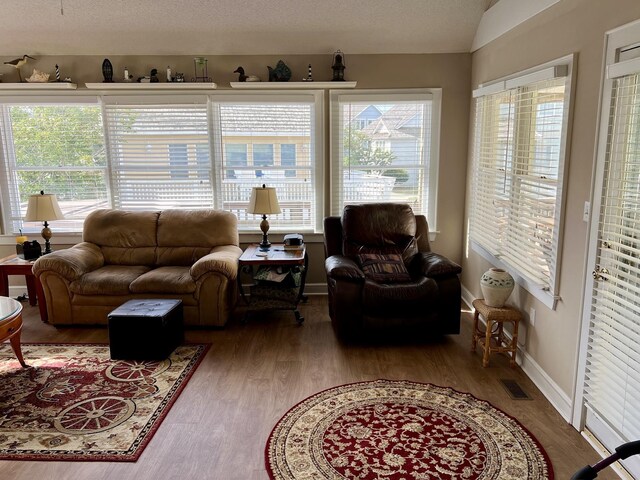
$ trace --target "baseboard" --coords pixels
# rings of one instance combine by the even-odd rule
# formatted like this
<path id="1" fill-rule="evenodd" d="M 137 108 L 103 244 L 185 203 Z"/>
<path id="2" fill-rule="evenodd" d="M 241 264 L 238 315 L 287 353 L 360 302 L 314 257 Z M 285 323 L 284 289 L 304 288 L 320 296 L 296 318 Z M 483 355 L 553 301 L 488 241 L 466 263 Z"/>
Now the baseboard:
<path id="1" fill-rule="evenodd" d="M 10 286 L 9 289 L 9 296 L 12 298 L 16 298 L 19 296 L 27 295 L 27 286 L 25 285 L 20 285 L 16 286 Z"/>
<path id="2" fill-rule="evenodd" d="M 572 413 L 571 400 L 527 352 L 520 343 L 518 347 L 517 363 L 545 397 L 566 421 L 570 423 Z M 466 287 L 461 286 L 462 295 L 462 299 L 467 305 L 471 306 L 472 302 L 475 298 Z M 506 336 L 511 340 L 511 335 L 505 331 Z"/>

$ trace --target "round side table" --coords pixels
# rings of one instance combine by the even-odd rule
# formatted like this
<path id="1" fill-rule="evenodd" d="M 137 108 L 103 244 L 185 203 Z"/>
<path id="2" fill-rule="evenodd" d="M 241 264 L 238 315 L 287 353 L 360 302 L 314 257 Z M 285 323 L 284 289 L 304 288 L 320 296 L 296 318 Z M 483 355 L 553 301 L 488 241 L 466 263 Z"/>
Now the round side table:
<path id="1" fill-rule="evenodd" d="M 471 350 L 475 352 L 478 342 L 483 346 L 483 358 L 482 363 L 484 368 L 489 364 L 489 358 L 491 353 L 506 353 L 510 359 L 510 366 L 514 367 L 516 363 L 517 340 L 518 334 L 518 325 L 521 318 L 521 314 L 519 310 L 511 306 L 495 307 L 487 306 L 482 299 L 477 299 L 472 302 L 474 309 L 474 321 L 472 343 Z M 513 324 L 512 340 L 509 342 L 504 332 L 504 322 L 509 322 Z M 481 331 L 479 319 L 480 314 L 486 320 L 486 328 Z"/>
<path id="2" fill-rule="evenodd" d="M 4 342 L 5 340 L 9 340 L 13 350 L 22 367 L 27 367 L 22 355 L 20 342 L 20 338 L 22 327 L 22 307 L 21 303 L 11 298 L 0 296 L 0 342 Z"/>

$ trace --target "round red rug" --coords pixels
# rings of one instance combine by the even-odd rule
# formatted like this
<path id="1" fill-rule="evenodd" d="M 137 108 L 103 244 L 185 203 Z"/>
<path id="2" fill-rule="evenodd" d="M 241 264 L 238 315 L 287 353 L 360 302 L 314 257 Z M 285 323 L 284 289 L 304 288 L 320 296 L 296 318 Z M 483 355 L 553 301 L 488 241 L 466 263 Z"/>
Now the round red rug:
<path id="1" fill-rule="evenodd" d="M 491 479 L 536 480 L 553 479 L 553 470 L 546 454 L 535 438 L 517 421 L 485 401 L 480 400 L 469 394 L 428 384 L 400 381 L 377 380 L 335 387 L 318 393 L 301 402 L 286 413 L 274 427 L 266 445 L 266 468 L 272 480 L 310 479 L 406 480 Z"/>

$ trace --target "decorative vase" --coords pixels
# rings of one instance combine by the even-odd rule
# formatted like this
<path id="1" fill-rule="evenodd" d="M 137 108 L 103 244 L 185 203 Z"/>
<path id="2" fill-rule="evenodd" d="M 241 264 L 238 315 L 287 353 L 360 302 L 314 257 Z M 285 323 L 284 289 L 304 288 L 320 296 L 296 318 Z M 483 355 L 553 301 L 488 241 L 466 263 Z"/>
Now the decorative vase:
<path id="1" fill-rule="evenodd" d="M 484 298 L 484 302 L 487 306 L 494 307 L 503 307 L 514 288 L 514 281 L 512 276 L 505 270 L 497 268 L 491 268 L 483 274 L 480 281 L 481 290 Z"/>

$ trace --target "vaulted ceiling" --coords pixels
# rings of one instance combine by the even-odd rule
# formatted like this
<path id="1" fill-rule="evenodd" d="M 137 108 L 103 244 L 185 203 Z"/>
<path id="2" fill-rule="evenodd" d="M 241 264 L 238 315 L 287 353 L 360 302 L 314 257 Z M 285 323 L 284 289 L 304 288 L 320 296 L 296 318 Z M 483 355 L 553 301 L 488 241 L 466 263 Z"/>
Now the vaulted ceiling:
<path id="1" fill-rule="evenodd" d="M 469 52 L 477 27 L 484 12 L 496 0 L 28 0 L 2 0 L 0 7 L 0 56 L 15 57 L 23 55 L 130 55 L 253 54 L 323 54 L 339 49 L 352 54 L 395 53 L 436 53 Z"/>

